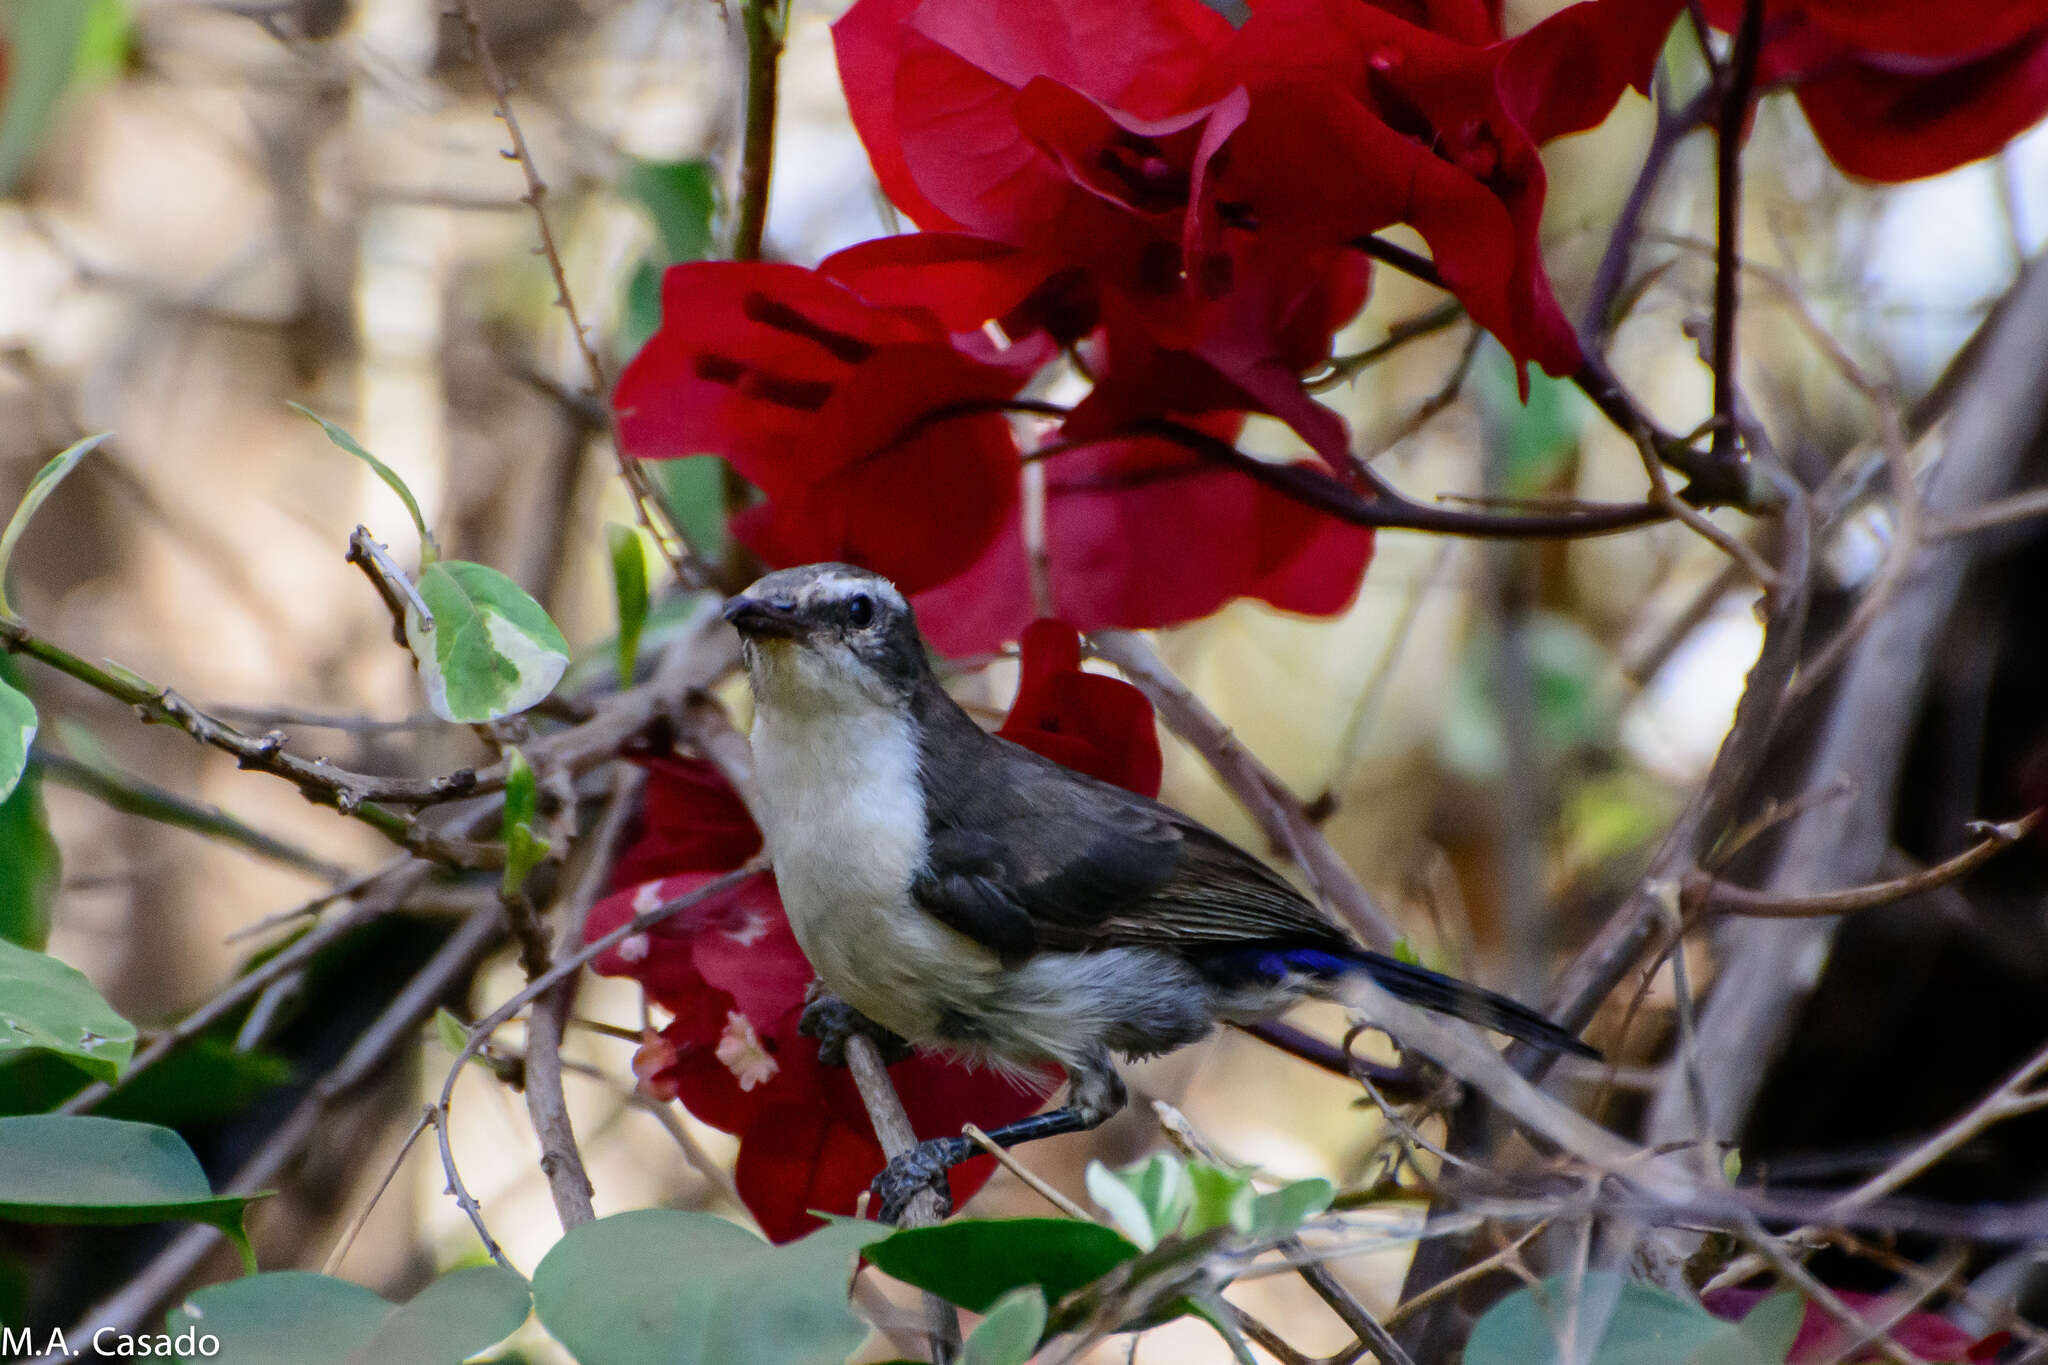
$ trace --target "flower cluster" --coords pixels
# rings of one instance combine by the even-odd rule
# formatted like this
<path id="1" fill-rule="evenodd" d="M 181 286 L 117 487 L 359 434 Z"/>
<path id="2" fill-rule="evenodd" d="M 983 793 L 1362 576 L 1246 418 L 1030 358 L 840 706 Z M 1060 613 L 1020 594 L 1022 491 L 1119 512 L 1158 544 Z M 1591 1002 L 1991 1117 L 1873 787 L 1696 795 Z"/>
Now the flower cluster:
<path id="1" fill-rule="evenodd" d="M 734 1174 L 739 1194 L 764 1231 L 776 1241 L 793 1240 L 817 1225 L 811 1212 L 850 1213 L 885 1159 L 850 1076 L 818 1062 L 816 1042 L 796 1032 L 812 972 L 791 931 L 771 873 L 761 873 L 632 937 L 595 959 L 595 971 L 635 979 L 671 1020 L 645 1037 L 633 1067 L 646 1094 L 680 1102 L 700 1120 L 741 1138 Z M 1158 790 L 1161 759 L 1150 704 L 1128 683 L 1080 670 L 1079 635 L 1065 623 L 1043 620 L 1026 629 L 1020 692 L 1000 734 L 1070 766 L 1152 795 Z M 640 829 L 613 869 L 614 893 L 592 908 L 585 934 L 594 940 L 665 901 L 681 897 L 739 866 L 760 849 L 763 840 L 735 793 L 709 764 L 677 758 L 647 759 L 646 801 Z M 931 1054 L 895 1063 L 890 1074 L 915 1130 L 925 1138 L 957 1133 L 966 1121 L 992 1127 L 1037 1109 L 1059 1078 L 1048 1071 L 1041 1093 Z M 952 1196 L 964 1203 L 993 1172 L 993 1159 L 978 1158 L 952 1170 Z"/>
<path id="2" fill-rule="evenodd" d="M 1911 0 L 1766 0 L 1757 75 L 1763 87 L 1790 86 L 1827 155 L 1845 172 L 1873 181 L 1896 182 L 1937 174 L 1993 153 L 2048 113 L 2048 8 L 2006 0 L 1958 0 L 1938 5 Z M 1742 22 L 1744 0 L 1706 0 L 1702 8 L 1713 25 L 1732 31 Z"/>
<path id="3" fill-rule="evenodd" d="M 878 569 L 915 595 L 935 646 L 965 653 L 1014 637 L 1034 612 L 1032 550 L 1054 610 L 1083 627 L 1172 625 L 1247 595 L 1302 613 L 1332 614 L 1352 598 L 1372 551 L 1371 531 L 1315 513 L 1243 472 L 1206 462 L 1176 429 L 1233 439 L 1248 413 L 1278 417 L 1340 478 L 1352 478 L 1345 423 L 1303 386 L 1367 295 L 1372 234 L 1405 223 L 1426 240 L 1442 282 L 1520 363 L 1567 374 L 1582 361 L 1577 340 L 1552 294 L 1536 244 L 1546 185 L 1539 144 L 1599 123 L 1627 87 L 1645 83 L 1663 37 L 1639 0 L 1586 0 L 1509 39 L 1490 0 L 1261 0 L 1238 27 L 1204 1 L 858 0 L 833 28 L 850 113 L 886 195 L 922 232 L 860 244 L 810 269 L 711 262 L 672 267 L 664 282 L 664 326 L 623 374 L 614 398 L 625 448 L 643 459 L 720 453 L 767 496 L 735 521 L 739 538 L 774 564 L 841 557 Z M 1042 545 L 1026 532 L 1019 488 L 1025 458 L 1003 407 L 1064 356 L 1092 382 L 1047 449 Z"/>

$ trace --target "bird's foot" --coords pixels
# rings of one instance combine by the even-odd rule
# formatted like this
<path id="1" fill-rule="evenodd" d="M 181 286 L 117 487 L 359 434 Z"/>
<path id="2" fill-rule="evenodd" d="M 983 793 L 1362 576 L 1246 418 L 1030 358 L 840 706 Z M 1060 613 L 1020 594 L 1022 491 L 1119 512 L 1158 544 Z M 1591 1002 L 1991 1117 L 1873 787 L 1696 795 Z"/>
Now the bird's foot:
<path id="1" fill-rule="evenodd" d="M 865 1035 L 875 1043 L 884 1063 L 891 1065 L 910 1056 L 913 1049 L 904 1039 L 870 1020 L 845 1002 L 825 991 L 814 982 L 798 1024 L 799 1034 L 818 1040 L 818 1060 L 828 1066 L 844 1066 L 846 1040 L 856 1034 Z"/>
<path id="2" fill-rule="evenodd" d="M 941 1217 L 951 1213 L 952 1203 L 946 1172 L 960 1160 L 959 1139 L 934 1139 L 925 1141 L 892 1159 L 871 1183 L 871 1191 L 878 1204 L 880 1220 L 891 1225 L 897 1224 L 911 1201 L 927 1187 L 939 1195 Z"/>

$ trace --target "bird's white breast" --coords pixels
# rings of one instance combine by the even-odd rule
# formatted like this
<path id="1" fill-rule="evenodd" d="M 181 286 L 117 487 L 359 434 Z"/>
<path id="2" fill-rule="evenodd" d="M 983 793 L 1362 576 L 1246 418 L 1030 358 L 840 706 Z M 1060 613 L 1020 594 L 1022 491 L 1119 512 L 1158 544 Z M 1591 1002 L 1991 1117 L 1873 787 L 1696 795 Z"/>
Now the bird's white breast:
<path id="1" fill-rule="evenodd" d="M 870 1018 L 909 1039 L 933 1040 L 944 984 L 987 973 L 993 961 L 975 945 L 933 919 L 910 899 L 910 883 L 926 866 L 927 826 L 917 747 L 909 717 L 896 707 L 868 705 L 820 710 L 769 705 L 758 710 L 752 738 L 769 844 L 784 904 L 797 939 L 829 990 Z"/>

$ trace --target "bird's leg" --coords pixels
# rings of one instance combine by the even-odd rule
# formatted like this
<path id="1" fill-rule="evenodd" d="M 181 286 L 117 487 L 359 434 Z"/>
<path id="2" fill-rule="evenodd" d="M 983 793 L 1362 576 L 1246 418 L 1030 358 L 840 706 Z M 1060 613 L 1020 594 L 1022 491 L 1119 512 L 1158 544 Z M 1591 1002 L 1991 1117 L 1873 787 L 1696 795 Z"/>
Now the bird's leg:
<path id="1" fill-rule="evenodd" d="M 1069 1094 L 1066 1106 L 990 1129 L 985 1135 L 1003 1149 L 1041 1138 L 1092 1130 L 1124 1107 L 1128 1097 L 1106 1051 L 1101 1051 L 1086 1064 L 1069 1066 Z M 947 1171 L 978 1153 L 978 1145 L 961 1135 L 927 1140 L 892 1159 L 871 1184 L 882 1221 L 895 1224 L 909 1201 L 927 1185 L 939 1192 L 945 1212 L 951 1213 L 950 1193 L 946 1179 Z"/>
<path id="2" fill-rule="evenodd" d="M 805 1007 L 799 1019 L 798 1033 L 818 1040 L 818 1059 L 827 1066 L 845 1066 L 844 1048 L 847 1038 L 855 1034 L 865 1035 L 873 1041 L 885 1064 L 892 1065 L 909 1057 L 913 1049 L 906 1040 L 877 1024 L 825 989 L 821 982 L 814 981 L 807 990 Z"/>

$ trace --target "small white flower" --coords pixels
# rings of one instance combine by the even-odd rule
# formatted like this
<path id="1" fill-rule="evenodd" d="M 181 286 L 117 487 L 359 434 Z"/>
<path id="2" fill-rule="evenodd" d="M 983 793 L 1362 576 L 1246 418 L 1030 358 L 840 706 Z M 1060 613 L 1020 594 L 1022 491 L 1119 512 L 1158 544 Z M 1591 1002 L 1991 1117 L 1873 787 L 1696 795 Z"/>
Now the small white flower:
<path id="1" fill-rule="evenodd" d="M 746 1015 L 738 1011 L 729 1011 L 725 1028 L 716 1046 L 715 1055 L 736 1077 L 743 1093 L 773 1078 L 779 1072 L 779 1064 L 763 1045 L 756 1030 Z"/>
<path id="2" fill-rule="evenodd" d="M 617 955 L 623 962 L 636 963 L 645 960 L 649 953 L 651 945 L 649 935 L 643 932 L 628 936 L 617 947 Z"/>
<path id="3" fill-rule="evenodd" d="M 770 921 L 765 915 L 754 913 L 749 915 L 740 927 L 723 931 L 725 936 L 741 946 L 751 946 L 770 930 Z"/>
<path id="4" fill-rule="evenodd" d="M 658 907 L 664 899 L 661 893 L 663 882 L 658 879 L 643 883 L 633 892 L 632 907 L 636 915 L 648 913 Z"/>

